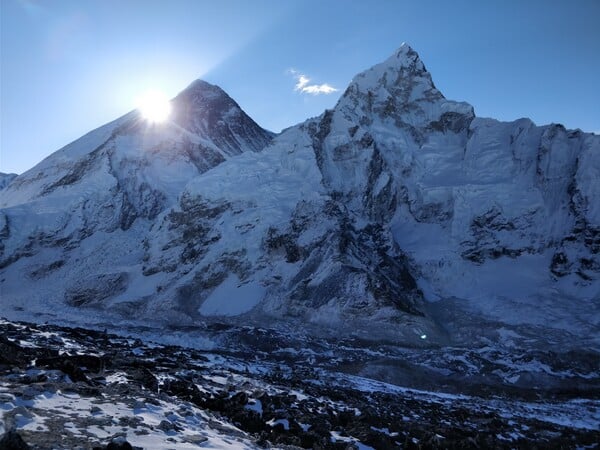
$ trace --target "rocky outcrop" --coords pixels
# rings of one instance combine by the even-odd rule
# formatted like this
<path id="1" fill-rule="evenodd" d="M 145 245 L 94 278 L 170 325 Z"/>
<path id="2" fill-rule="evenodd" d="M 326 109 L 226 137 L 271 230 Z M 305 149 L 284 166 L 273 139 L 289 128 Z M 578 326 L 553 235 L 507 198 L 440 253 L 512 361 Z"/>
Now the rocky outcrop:
<path id="1" fill-rule="evenodd" d="M 174 105 L 172 121 L 190 132 L 204 137 L 214 144 L 217 148 L 229 156 L 236 155 L 248 150 L 257 152 L 262 150 L 270 141 L 273 135 L 260 127 L 248 116 L 244 113 L 237 103 L 226 94 L 221 88 L 201 80 L 196 80 L 173 100 Z"/>
<path id="2" fill-rule="evenodd" d="M 302 448 L 345 449 L 349 447 L 394 448 L 401 446 L 436 448 L 488 448 L 593 446 L 598 440 L 598 418 L 596 412 L 599 378 L 596 352 L 536 352 L 525 348 L 513 356 L 487 343 L 482 349 L 399 349 L 388 343 L 370 343 L 356 339 L 304 340 L 297 335 L 247 327 L 228 327 L 220 323 L 208 330 L 220 345 L 209 352 L 90 330 L 65 328 L 0 321 L 0 434 L 4 425 L 10 428 L 0 438 L 0 448 L 91 448 L 95 449 L 162 448 L 202 445 L 211 448 L 225 445 L 248 448 L 272 446 Z M 435 392 L 423 387 L 436 382 L 450 391 Z M 409 385 L 395 386 L 389 381 L 400 381 Z"/>

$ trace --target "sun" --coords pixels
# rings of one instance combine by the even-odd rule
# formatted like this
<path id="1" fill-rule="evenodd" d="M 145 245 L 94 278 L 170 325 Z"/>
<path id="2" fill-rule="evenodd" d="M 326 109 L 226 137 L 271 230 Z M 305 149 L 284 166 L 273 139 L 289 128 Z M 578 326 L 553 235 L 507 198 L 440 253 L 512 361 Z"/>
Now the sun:
<path id="1" fill-rule="evenodd" d="M 169 116 L 171 112 L 171 104 L 166 94 L 158 90 L 148 90 L 139 97 L 137 103 L 137 107 L 144 119 L 150 122 L 155 123 L 164 122 Z"/>

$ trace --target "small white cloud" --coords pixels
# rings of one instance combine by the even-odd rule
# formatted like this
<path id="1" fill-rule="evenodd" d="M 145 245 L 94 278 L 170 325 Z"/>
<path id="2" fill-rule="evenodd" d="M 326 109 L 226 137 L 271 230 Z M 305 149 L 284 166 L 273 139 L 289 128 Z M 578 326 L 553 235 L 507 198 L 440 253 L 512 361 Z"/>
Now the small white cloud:
<path id="1" fill-rule="evenodd" d="M 292 74 L 296 80 L 296 83 L 294 89 L 296 91 L 313 95 L 328 94 L 338 91 L 338 89 L 326 83 L 320 84 L 310 84 L 311 79 L 306 75 L 301 73 L 294 69 L 289 69 L 288 73 Z"/>
<path id="2" fill-rule="evenodd" d="M 297 82 L 294 89 L 297 91 L 302 91 L 307 85 L 310 81 L 311 80 L 304 75 L 299 75 L 297 78 Z"/>
<path id="3" fill-rule="evenodd" d="M 325 83 L 326 84 L 314 85 L 310 85 L 304 86 L 301 90 L 301 92 L 307 93 L 315 95 L 324 94 L 330 94 L 339 90 L 330 85 Z"/>

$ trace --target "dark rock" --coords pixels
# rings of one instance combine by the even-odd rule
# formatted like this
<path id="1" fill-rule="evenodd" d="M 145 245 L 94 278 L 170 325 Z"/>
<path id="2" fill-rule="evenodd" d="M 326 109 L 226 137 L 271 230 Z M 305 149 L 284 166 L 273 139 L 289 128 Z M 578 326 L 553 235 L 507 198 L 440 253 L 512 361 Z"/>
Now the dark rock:
<path id="1" fill-rule="evenodd" d="M 106 450 L 133 450 L 133 449 L 130 443 L 125 440 L 121 438 L 122 439 L 116 439 L 112 441 L 106 446 Z"/>
<path id="2" fill-rule="evenodd" d="M 255 411 L 243 409 L 238 411 L 231 416 L 232 422 L 242 429 L 251 433 L 258 433 L 268 429 L 264 421 L 259 414 Z"/>
<path id="3" fill-rule="evenodd" d="M 201 399 L 200 392 L 198 389 L 193 383 L 180 379 L 176 379 L 174 380 L 168 380 L 165 384 L 161 386 L 162 390 L 172 395 L 184 400 L 188 400 L 192 401 Z"/>
<path id="4" fill-rule="evenodd" d="M 48 275 L 63 266 L 65 261 L 63 260 L 58 260 L 49 264 L 43 265 L 38 266 L 28 274 L 30 278 L 34 279 L 39 279 Z"/>
<path id="5" fill-rule="evenodd" d="M 244 392 L 239 392 L 235 394 L 230 399 L 232 403 L 242 406 L 246 405 L 248 402 L 248 395 Z"/>
<path id="6" fill-rule="evenodd" d="M 360 145 L 364 148 L 367 148 L 373 145 L 374 141 L 373 137 L 368 133 L 365 133 L 362 137 L 360 141 Z"/>
<path id="7" fill-rule="evenodd" d="M 98 373 L 104 370 L 106 363 L 105 359 L 97 356 L 91 355 L 76 355 L 62 356 L 58 358 L 63 358 L 82 370 L 94 373 Z"/>
<path id="8" fill-rule="evenodd" d="M 127 374 L 132 380 L 140 383 L 146 388 L 152 391 L 157 391 L 159 386 L 158 381 L 155 377 L 150 370 L 144 367 L 132 367 L 127 370 Z"/>
<path id="9" fill-rule="evenodd" d="M 162 420 L 157 427 L 159 429 L 165 432 L 165 433 L 176 430 L 176 425 L 171 422 L 167 420 Z"/>
<path id="10" fill-rule="evenodd" d="M 124 272 L 119 273 L 107 274 L 102 274 L 90 276 L 82 280 L 78 280 L 76 285 L 69 287 L 65 292 L 65 302 L 71 306 L 91 306 L 96 305 L 106 299 L 119 294 L 125 291 L 128 285 L 128 274 Z"/>
<path id="11" fill-rule="evenodd" d="M 29 362 L 30 358 L 28 350 L 20 346 L 14 342 L 2 335 L 0 335 L 0 363 L 5 364 L 19 366 L 21 367 Z"/>
<path id="12" fill-rule="evenodd" d="M 77 358 L 73 359 L 68 355 L 62 355 L 57 357 L 43 358 L 36 360 L 36 367 L 43 367 L 56 370 L 59 370 L 66 374 L 74 382 L 80 382 L 91 383 L 89 379 L 77 363 Z"/>
<path id="13" fill-rule="evenodd" d="M 3 435 L 0 439 L 0 450 L 29 450 L 31 447 L 25 443 L 25 442 L 19 434 L 19 433 L 14 430 L 10 430 Z"/>
<path id="14" fill-rule="evenodd" d="M 429 123 L 429 127 L 433 130 L 443 132 L 452 131 L 450 132 L 458 133 L 467 130 L 474 117 L 472 114 L 463 114 L 455 112 L 446 112 L 441 115 L 440 120 Z"/>
<path id="15" fill-rule="evenodd" d="M 550 266 L 551 272 L 556 276 L 561 277 L 569 274 L 570 272 L 571 265 L 566 254 L 562 252 L 556 252 L 553 256 Z"/>

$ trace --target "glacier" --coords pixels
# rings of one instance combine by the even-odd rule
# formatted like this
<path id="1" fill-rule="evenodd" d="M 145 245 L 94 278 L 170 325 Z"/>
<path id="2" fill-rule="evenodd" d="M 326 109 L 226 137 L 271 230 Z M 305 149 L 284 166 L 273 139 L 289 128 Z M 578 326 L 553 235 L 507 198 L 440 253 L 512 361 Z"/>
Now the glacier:
<path id="1" fill-rule="evenodd" d="M 164 124 L 148 124 L 134 111 L 90 133 L 53 154 L 0 190 L 0 315 L 18 320 L 34 316 L 49 321 L 100 322 L 124 320 L 194 326 L 217 320 L 242 325 L 303 328 L 324 335 L 357 335 L 372 339 L 390 339 L 419 346 L 439 345 L 498 333 L 499 326 L 478 326 L 485 321 L 523 329 L 540 326 L 561 342 L 598 347 L 600 336 L 600 203 L 600 136 L 554 125 L 536 126 L 529 118 L 508 122 L 476 117 L 473 106 L 444 98 L 416 52 L 405 43 L 387 60 L 355 76 L 333 109 L 275 135 L 261 128 L 221 89 L 198 79 L 174 99 L 172 119 Z"/>

